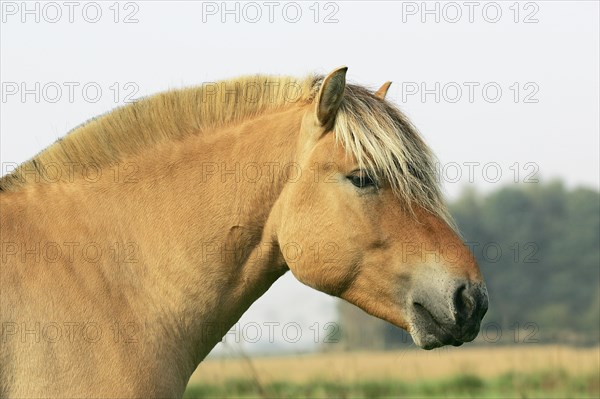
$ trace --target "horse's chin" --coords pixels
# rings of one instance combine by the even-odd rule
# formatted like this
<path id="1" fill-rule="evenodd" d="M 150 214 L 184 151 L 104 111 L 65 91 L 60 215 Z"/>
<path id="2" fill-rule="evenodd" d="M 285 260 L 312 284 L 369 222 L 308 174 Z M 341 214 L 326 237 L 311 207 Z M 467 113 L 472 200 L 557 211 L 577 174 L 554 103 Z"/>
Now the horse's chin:
<path id="1" fill-rule="evenodd" d="M 416 345 L 425 350 L 429 350 L 448 345 L 457 346 L 461 346 L 464 342 L 454 339 L 454 338 L 427 332 L 428 333 L 416 333 L 411 332 L 411 335 Z"/>
<path id="2" fill-rule="evenodd" d="M 456 346 L 460 346 L 466 341 L 462 339 L 458 339 L 438 322 L 431 313 L 418 304 L 414 309 L 412 316 L 409 331 L 416 345 L 425 350 L 429 350 L 448 345 Z"/>

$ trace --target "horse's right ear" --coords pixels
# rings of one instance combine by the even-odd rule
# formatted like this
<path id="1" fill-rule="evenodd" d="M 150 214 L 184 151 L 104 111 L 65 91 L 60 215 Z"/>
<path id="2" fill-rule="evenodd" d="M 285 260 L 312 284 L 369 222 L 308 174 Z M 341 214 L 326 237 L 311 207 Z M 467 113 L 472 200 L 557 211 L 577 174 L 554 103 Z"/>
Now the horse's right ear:
<path id="1" fill-rule="evenodd" d="M 345 76 L 348 68 L 344 66 L 333 71 L 325 77 L 322 84 L 317 97 L 316 112 L 317 119 L 321 126 L 329 128 L 332 124 L 342 101 L 346 84 Z"/>
<path id="2" fill-rule="evenodd" d="M 393 83 L 390 81 L 386 81 L 374 94 L 374 96 L 382 100 L 384 100 L 388 91 L 390 86 Z"/>

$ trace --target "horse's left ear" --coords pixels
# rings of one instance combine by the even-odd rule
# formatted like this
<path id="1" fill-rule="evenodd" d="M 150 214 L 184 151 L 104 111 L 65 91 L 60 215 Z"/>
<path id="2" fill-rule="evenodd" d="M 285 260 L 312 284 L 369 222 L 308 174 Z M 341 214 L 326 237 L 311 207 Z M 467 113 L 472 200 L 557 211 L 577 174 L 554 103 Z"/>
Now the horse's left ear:
<path id="1" fill-rule="evenodd" d="M 317 119 L 322 127 L 330 127 L 334 120 L 342 101 L 346 84 L 345 76 L 348 68 L 344 66 L 335 70 L 325 77 L 322 84 L 317 98 L 316 111 Z"/>
<path id="2" fill-rule="evenodd" d="M 391 81 L 386 81 L 374 94 L 374 96 L 382 100 L 384 100 L 387 93 L 392 83 Z"/>

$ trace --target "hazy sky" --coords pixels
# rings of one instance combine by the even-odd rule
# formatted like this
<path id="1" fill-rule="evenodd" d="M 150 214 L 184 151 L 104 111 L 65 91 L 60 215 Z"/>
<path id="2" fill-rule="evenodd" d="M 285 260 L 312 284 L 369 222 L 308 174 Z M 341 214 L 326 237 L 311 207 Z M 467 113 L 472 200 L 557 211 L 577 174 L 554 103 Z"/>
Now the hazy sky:
<path id="1" fill-rule="evenodd" d="M 304 75 L 311 72 L 325 73 L 341 64 L 349 67 L 348 80 L 375 88 L 388 79 L 394 82 L 388 97 L 402 108 L 417 126 L 440 159 L 445 191 L 453 198 L 468 184 L 486 190 L 516 181 L 524 183 L 560 177 L 572 185 L 599 186 L 599 9 L 597 1 L 475 2 L 366 2 L 261 2 L 241 3 L 203 2 L 115 2 L 29 3 L 2 1 L 0 80 L 3 84 L 0 117 L 0 155 L 3 171 L 29 158 L 80 123 L 135 98 L 168 89 L 252 73 Z M 242 318 L 242 324 L 254 321 L 301 322 L 306 346 L 313 340 L 307 326 L 334 320 L 333 299 L 304 287 L 287 274 Z M 281 343 L 281 331 L 274 336 Z"/>

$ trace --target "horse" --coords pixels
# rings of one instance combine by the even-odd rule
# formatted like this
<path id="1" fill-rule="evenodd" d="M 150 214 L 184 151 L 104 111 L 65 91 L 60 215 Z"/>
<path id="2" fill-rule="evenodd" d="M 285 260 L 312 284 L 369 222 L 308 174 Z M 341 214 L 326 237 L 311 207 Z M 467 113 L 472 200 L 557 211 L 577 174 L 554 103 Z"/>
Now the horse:
<path id="1" fill-rule="evenodd" d="M 390 81 L 374 92 L 363 86 L 346 82 L 346 66 L 327 74 L 302 77 L 254 75 L 165 92 L 140 99 L 84 123 L 0 179 L 1 264 L 0 275 L 0 315 L 2 323 L 0 362 L 0 397 L 182 397 L 192 372 L 239 318 L 281 276 L 289 270 L 303 284 L 346 301 L 409 332 L 417 346 L 427 349 L 473 341 L 488 306 L 487 288 L 477 264 L 448 213 L 439 184 L 433 154 L 407 117 L 386 98 Z"/>

